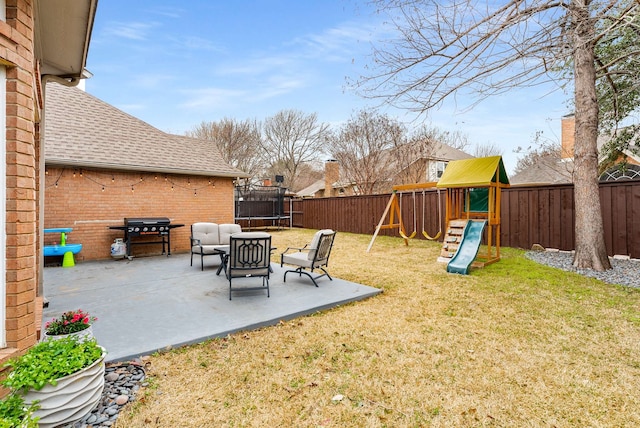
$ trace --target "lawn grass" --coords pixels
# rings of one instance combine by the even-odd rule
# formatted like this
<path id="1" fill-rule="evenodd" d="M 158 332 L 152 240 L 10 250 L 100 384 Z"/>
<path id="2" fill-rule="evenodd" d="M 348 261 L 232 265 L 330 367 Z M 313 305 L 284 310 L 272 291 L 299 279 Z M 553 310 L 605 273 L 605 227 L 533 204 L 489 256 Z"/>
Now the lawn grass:
<path id="1" fill-rule="evenodd" d="M 338 233 L 329 270 L 334 276 L 385 290 L 373 298 L 256 331 L 245 332 L 150 357 L 148 365 L 153 387 L 148 388 L 118 417 L 117 427 L 292 426 L 297 427 L 473 427 L 477 426 L 522 427 L 607 427 L 640 426 L 640 292 L 536 264 L 525 258 L 522 250 L 502 248 L 502 260 L 465 276 L 446 273 L 445 265 L 436 262 L 441 247 L 438 243 L 414 240 L 406 248 L 400 238 L 378 237 L 370 253 L 365 252 L 371 236 Z M 273 245 L 282 248 L 310 241 L 313 230 L 293 230 L 273 232 Z"/>

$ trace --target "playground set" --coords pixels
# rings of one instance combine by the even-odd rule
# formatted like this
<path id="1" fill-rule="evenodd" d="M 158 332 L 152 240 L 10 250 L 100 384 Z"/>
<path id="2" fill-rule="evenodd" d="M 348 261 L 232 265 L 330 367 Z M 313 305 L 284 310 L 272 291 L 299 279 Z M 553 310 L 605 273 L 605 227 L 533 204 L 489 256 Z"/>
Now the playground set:
<path id="1" fill-rule="evenodd" d="M 416 183 L 393 186 L 393 191 L 367 250 L 369 252 L 380 230 L 385 229 L 397 229 L 406 244 L 417 235 L 417 215 L 416 192 L 422 191 L 422 235 L 428 240 L 438 240 L 442 235 L 442 204 L 439 191 L 445 189 L 445 233 L 439 261 L 447 263 L 447 271 L 451 273 L 468 274 L 471 267 L 483 267 L 500 259 L 500 223 L 501 189 L 510 186 L 504 167 L 501 156 L 450 161 L 438 182 Z M 428 188 L 437 190 L 439 230 L 434 236 L 430 236 L 425 229 L 425 193 Z M 413 231 L 408 235 L 402 217 L 402 207 L 403 193 L 411 192 L 412 197 Z M 480 253 L 480 245 L 484 242 L 484 250 Z"/>

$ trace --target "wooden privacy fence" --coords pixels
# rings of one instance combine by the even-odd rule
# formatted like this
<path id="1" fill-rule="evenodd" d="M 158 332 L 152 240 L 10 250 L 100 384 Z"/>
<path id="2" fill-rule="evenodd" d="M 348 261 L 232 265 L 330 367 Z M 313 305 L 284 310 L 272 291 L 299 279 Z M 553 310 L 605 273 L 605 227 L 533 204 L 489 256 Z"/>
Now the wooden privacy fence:
<path id="1" fill-rule="evenodd" d="M 562 185 L 514 187 L 502 191 L 501 246 L 529 248 L 534 244 L 539 244 L 547 248 L 574 250 L 574 202 L 573 185 Z M 388 202 L 390 194 L 356 196 L 294 200 L 290 207 L 293 211 L 293 226 L 314 229 L 331 228 L 338 231 L 372 235 Z M 600 195 L 603 217 L 606 248 L 610 255 L 628 255 L 634 258 L 640 258 L 640 180 L 600 183 Z M 408 234 L 414 230 L 414 223 L 418 231 L 415 239 L 424 239 L 420 231 L 424 228 L 429 235 L 434 236 L 441 226 L 444 231 L 445 225 L 438 225 L 438 194 L 434 189 L 425 192 L 407 193 L 402 194 L 402 217 Z M 397 231 L 382 230 L 379 235 L 398 236 Z M 445 192 L 440 193 L 440 201 L 443 211 Z"/>

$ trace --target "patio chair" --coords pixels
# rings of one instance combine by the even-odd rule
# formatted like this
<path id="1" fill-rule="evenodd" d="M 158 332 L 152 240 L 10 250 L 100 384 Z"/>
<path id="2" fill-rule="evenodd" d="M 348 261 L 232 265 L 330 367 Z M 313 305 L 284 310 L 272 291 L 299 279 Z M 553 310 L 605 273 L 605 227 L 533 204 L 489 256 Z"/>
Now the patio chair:
<path id="1" fill-rule="evenodd" d="M 333 280 L 325 268 L 328 264 L 336 232 L 330 229 L 324 229 L 317 232 L 312 239 L 311 243 L 301 248 L 288 247 L 281 255 L 281 267 L 285 264 L 299 266 L 295 269 L 286 271 L 284 275 L 284 283 L 288 272 L 293 272 L 297 273 L 301 276 L 306 274 L 312 281 L 316 287 L 318 287 L 317 280 L 325 276 Z M 315 269 L 319 269 L 324 273 L 314 277 L 312 274 Z M 288 253 L 291 250 L 295 251 Z"/>
<path id="2" fill-rule="evenodd" d="M 241 226 L 236 224 L 221 224 L 206 222 L 199 222 L 191 225 L 191 266 L 193 266 L 193 254 L 200 255 L 201 261 L 201 270 L 205 270 L 203 262 L 205 256 L 214 255 L 220 256 L 222 265 L 224 255 L 224 251 L 219 251 L 228 249 L 230 234 L 241 232 Z"/>
<path id="3" fill-rule="evenodd" d="M 268 233 L 262 232 L 241 232 L 231 235 L 230 240 L 229 251 L 226 256 L 225 265 L 225 270 L 229 283 L 229 299 L 232 300 L 232 292 L 235 290 L 255 290 L 266 289 L 267 293 L 267 297 L 270 297 L 269 287 L 270 269 L 271 237 Z M 258 277 L 262 278 L 262 286 L 250 286 L 234 287 L 234 279 L 236 284 L 242 279 Z"/>

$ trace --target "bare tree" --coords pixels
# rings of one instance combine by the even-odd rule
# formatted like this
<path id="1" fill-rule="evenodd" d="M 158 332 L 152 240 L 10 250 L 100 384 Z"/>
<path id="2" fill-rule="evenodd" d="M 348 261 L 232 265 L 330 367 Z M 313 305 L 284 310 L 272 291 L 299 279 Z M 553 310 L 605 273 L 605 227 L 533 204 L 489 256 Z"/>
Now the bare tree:
<path id="1" fill-rule="evenodd" d="M 608 67 L 599 67 L 596 75 L 595 46 L 602 37 L 618 32 L 636 22 L 640 5 L 636 0 L 613 0 L 598 2 L 590 0 L 568 0 L 564 2 L 553 0 L 510 0 L 500 3 L 471 0 L 379 0 L 381 11 L 387 12 L 398 30 L 399 38 L 373 52 L 377 71 L 358 82 L 365 95 L 382 98 L 391 104 L 424 113 L 463 88 L 477 93 L 476 103 L 490 95 L 504 93 L 517 86 L 529 86 L 551 81 L 563 83 L 565 64 L 573 63 L 573 74 L 569 83 L 573 83 L 576 125 L 575 166 L 576 236 L 574 266 L 602 270 L 610 268 L 605 246 L 597 178 L 598 166 L 597 158 L 598 106 L 596 92 L 596 78 L 605 76 Z M 628 55 L 639 56 L 638 50 L 634 49 Z M 609 25 L 596 25 L 604 21 Z"/>
<path id="2" fill-rule="evenodd" d="M 433 152 L 436 141 L 428 136 L 414 134 L 399 145 L 396 144 L 389 152 L 389 160 L 393 166 L 393 184 L 405 184 L 422 182 L 426 181 L 428 163 L 428 159 Z"/>
<path id="3" fill-rule="evenodd" d="M 297 192 L 311 185 L 319 180 L 322 180 L 324 176 L 324 169 L 314 165 L 314 163 L 305 163 L 300 165 L 296 182 L 296 188 L 291 189 L 292 191 Z"/>
<path id="4" fill-rule="evenodd" d="M 371 110 L 361 110 L 352 114 L 350 119 L 335 132 L 330 139 L 329 148 L 332 157 L 340 163 L 344 181 L 354 184 L 355 193 L 360 195 L 373 194 L 386 191 L 390 188 L 392 178 L 395 174 L 395 169 L 391 157 L 391 150 L 404 142 L 405 129 L 397 120 Z"/>
<path id="5" fill-rule="evenodd" d="M 446 145 L 452 148 L 463 151 L 470 145 L 468 138 L 465 134 L 457 130 L 453 131 L 443 130 L 435 126 L 424 124 L 413 131 L 407 138 L 407 142 L 400 147 L 395 148 L 393 152 L 392 157 L 398 165 L 398 174 L 393 184 L 405 184 L 429 181 L 428 174 L 429 162 L 438 158 L 438 151 L 441 145 Z"/>
<path id="6" fill-rule="evenodd" d="M 260 123 L 255 120 L 238 121 L 230 118 L 224 118 L 216 122 L 203 122 L 187 132 L 187 136 L 213 141 L 221 153 L 224 160 L 229 164 L 249 174 L 254 178 L 260 178 L 264 171 L 265 155 L 261 140 Z"/>
<path id="7" fill-rule="evenodd" d="M 329 128 L 328 124 L 318 122 L 317 114 L 307 114 L 294 110 L 283 110 L 266 119 L 264 123 L 264 148 L 269 157 L 270 171 L 275 174 L 284 176 L 284 185 L 289 188 L 296 188 L 296 182 L 302 164 L 318 160 L 322 155 Z"/>
<path id="8" fill-rule="evenodd" d="M 497 144 L 488 142 L 484 144 L 477 144 L 474 148 L 473 152 L 473 156 L 478 158 L 482 157 L 499 156 L 503 155 L 503 151 Z"/>
<path id="9" fill-rule="evenodd" d="M 560 142 L 546 137 L 542 131 L 537 131 L 532 144 L 528 148 L 518 147 L 513 152 L 523 154 L 525 156 L 519 157 L 513 173 L 517 174 L 540 162 L 541 160 L 546 159 L 558 161 L 562 158 L 562 147 Z"/>
<path id="10" fill-rule="evenodd" d="M 394 184 L 404 184 L 424 182 L 427 181 L 429 163 L 429 159 L 433 158 L 439 144 L 445 144 L 460 150 L 468 145 L 468 141 L 465 135 L 457 131 L 451 132 L 442 130 L 437 127 L 423 124 L 422 126 L 412 132 L 407 138 L 407 142 L 400 147 L 394 148 L 392 157 L 398 166 Z"/>

